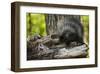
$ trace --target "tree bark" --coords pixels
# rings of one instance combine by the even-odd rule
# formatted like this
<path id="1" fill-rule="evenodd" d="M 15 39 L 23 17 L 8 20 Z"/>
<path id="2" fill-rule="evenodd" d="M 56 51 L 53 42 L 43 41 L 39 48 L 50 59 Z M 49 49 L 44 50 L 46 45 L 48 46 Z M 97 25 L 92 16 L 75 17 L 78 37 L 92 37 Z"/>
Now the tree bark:
<path id="1" fill-rule="evenodd" d="M 66 20 L 70 18 L 74 18 L 80 21 L 80 16 L 76 15 L 64 15 L 50 14 L 46 14 L 46 21 L 45 19 L 46 23 L 46 28 L 48 36 L 49 35 L 56 34 L 58 30 L 57 31 L 57 26 L 60 26 L 56 24 L 58 23 L 57 22 L 63 19 Z"/>

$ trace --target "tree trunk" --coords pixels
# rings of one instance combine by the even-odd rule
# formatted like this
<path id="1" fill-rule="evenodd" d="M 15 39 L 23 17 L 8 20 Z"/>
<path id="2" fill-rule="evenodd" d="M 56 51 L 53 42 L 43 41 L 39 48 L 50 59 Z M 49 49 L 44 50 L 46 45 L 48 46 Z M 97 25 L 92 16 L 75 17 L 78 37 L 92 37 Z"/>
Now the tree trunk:
<path id="1" fill-rule="evenodd" d="M 51 14 L 47 14 L 46 17 L 46 26 L 47 34 L 49 35 L 55 33 L 57 29 L 57 20 L 58 22 L 56 15 Z"/>
<path id="2" fill-rule="evenodd" d="M 57 22 L 63 19 L 66 20 L 70 18 L 74 18 L 80 21 L 80 16 L 76 15 L 61 15 L 51 14 L 47 14 L 46 17 L 46 26 L 47 34 L 50 35 L 57 33 L 58 29 L 57 31 L 57 25 L 58 27 Z"/>

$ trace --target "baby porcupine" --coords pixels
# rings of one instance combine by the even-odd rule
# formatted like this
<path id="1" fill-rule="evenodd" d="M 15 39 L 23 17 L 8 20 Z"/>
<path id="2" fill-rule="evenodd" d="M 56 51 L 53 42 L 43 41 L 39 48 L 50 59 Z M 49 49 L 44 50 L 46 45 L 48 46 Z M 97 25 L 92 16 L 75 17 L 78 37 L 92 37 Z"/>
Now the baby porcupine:
<path id="1" fill-rule="evenodd" d="M 79 20 L 78 20 L 74 18 L 66 18 L 68 19 L 63 19 L 59 21 L 58 21 L 57 25 L 58 27 L 58 31 L 59 41 L 65 43 L 66 43 L 67 47 L 68 46 L 73 42 L 79 43 L 82 44 L 84 43 L 83 38 L 84 36 L 83 31 L 83 27 Z"/>

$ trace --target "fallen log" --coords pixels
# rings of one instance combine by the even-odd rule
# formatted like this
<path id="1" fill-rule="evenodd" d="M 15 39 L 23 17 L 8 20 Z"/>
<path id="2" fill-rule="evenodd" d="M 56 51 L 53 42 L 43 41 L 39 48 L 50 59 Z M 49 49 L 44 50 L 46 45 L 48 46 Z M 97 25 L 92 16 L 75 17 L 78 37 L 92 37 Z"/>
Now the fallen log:
<path id="1" fill-rule="evenodd" d="M 75 47 L 68 49 L 64 48 L 60 49 L 59 50 L 56 54 L 55 56 L 54 54 L 54 58 L 73 58 L 78 57 L 83 58 L 81 57 L 86 57 L 88 53 L 87 51 L 88 49 L 87 45 L 83 44 L 83 45 Z"/>
<path id="2" fill-rule="evenodd" d="M 88 53 L 88 51 L 87 53 L 88 48 L 85 44 L 83 45 L 71 48 L 68 49 L 64 47 L 64 48 L 57 49 L 59 48 L 57 48 L 53 49 L 55 48 L 51 49 L 43 45 L 42 46 L 38 46 L 38 47 L 39 48 L 35 49 L 36 53 L 32 54 L 31 57 L 34 58 L 35 56 L 35 59 L 33 60 L 42 59 L 40 60 L 45 59 L 61 59 L 74 58 L 86 58 Z M 34 50 L 32 51 L 34 52 Z M 32 59 L 31 58 L 31 60 L 32 60 Z"/>
<path id="3" fill-rule="evenodd" d="M 30 60 L 34 60 L 32 59 L 36 60 L 39 59 L 37 60 L 42 59 L 40 60 L 45 59 L 60 59 L 75 58 L 86 58 L 88 53 L 87 50 L 88 50 L 88 46 L 85 44 L 78 44 L 73 42 L 68 48 L 64 43 L 59 43 L 59 39 L 55 36 L 49 35 L 48 36 L 42 37 L 41 38 L 34 41 L 35 40 L 31 41 L 33 40 L 29 41 L 27 41 L 27 51 L 29 51 L 28 56 Z"/>

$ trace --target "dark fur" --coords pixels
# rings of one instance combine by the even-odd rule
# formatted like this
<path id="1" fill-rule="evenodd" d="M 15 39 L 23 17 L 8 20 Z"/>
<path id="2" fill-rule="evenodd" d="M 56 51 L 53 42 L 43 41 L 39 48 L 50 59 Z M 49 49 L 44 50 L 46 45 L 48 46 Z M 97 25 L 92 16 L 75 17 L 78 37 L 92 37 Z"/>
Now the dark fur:
<path id="1" fill-rule="evenodd" d="M 59 37 L 61 42 L 64 42 L 68 45 L 70 45 L 71 42 L 84 43 L 83 38 L 84 36 L 83 31 L 83 27 L 81 23 L 79 23 L 81 22 L 73 18 L 69 19 L 64 20 L 66 19 L 59 21 L 57 25 L 58 25 L 58 31 Z"/>

